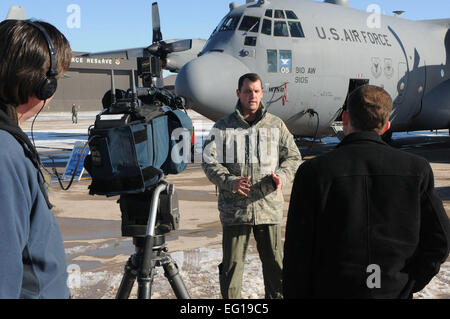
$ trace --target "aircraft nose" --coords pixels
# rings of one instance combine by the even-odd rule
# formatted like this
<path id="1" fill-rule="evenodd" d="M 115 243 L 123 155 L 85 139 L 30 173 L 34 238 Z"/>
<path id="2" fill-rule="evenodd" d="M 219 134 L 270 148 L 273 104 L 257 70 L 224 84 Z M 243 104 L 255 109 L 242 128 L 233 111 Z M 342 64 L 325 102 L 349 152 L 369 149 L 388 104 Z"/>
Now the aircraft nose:
<path id="1" fill-rule="evenodd" d="M 233 112 L 237 101 L 236 92 L 239 77 L 251 71 L 241 62 L 233 57 L 227 54 L 216 52 L 211 52 L 189 62 L 178 73 L 175 85 L 175 90 L 176 94 L 185 98 L 189 107 L 203 115 L 213 120 L 217 120 L 224 116 Z"/>

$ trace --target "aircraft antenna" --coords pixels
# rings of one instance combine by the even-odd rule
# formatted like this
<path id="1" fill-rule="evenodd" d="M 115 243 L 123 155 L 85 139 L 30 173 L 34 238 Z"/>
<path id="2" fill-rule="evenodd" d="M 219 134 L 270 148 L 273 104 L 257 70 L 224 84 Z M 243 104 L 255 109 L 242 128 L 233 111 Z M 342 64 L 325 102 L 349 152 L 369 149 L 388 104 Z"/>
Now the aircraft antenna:
<path id="1" fill-rule="evenodd" d="M 117 104 L 116 103 L 116 93 L 115 86 L 114 71 L 115 70 L 111 69 L 111 105 Z"/>
<path id="2" fill-rule="evenodd" d="M 323 2 L 337 5 L 340 5 L 345 7 L 349 7 L 349 3 L 348 0 L 326 0 Z"/>
<path id="3" fill-rule="evenodd" d="M 406 11 L 401 10 L 397 10 L 392 12 L 396 15 L 395 16 L 399 17 L 403 16 L 401 15 Z"/>
<path id="4" fill-rule="evenodd" d="M 132 84 L 132 105 L 135 109 L 138 105 L 137 90 L 136 88 L 135 75 L 135 70 L 133 69 L 131 70 Z"/>

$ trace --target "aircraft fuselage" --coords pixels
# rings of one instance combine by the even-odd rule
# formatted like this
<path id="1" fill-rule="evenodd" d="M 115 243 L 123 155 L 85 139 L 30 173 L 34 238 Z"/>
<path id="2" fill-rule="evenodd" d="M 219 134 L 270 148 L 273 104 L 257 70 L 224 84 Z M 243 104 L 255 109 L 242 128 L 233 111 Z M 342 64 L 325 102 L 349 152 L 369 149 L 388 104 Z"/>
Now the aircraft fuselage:
<path id="1" fill-rule="evenodd" d="M 336 119 L 345 103 L 350 88 L 356 84 L 368 83 L 384 87 L 394 100 L 394 108 L 391 118 L 393 131 L 410 131 L 422 129 L 450 128 L 450 96 L 444 91 L 450 87 L 449 50 L 449 30 L 447 26 L 381 15 L 378 19 L 374 14 L 337 5 L 308 1 L 272 1 L 261 4 L 252 3 L 237 7 L 230 11 L 205 45 L 200 57 L 189 63 L 181 70 L 176 85 L 178 94 L 186 96 L 195 110 L 212 119 L 216 120 L 232 112 L 237 99 L 235 93 L 238 77 L 247 72 L 257 72 L 263 80 L 264 96 L 263 100 L 270 112 L 282 118 L 293 134 L 301 136 L 326 136 L 334 134 L 330 126 Z M 430 94 L 435 94 L 437 89 L 437 98 L 429 98 Z M 198 89 L 199 84 L 207 87 Z"/>

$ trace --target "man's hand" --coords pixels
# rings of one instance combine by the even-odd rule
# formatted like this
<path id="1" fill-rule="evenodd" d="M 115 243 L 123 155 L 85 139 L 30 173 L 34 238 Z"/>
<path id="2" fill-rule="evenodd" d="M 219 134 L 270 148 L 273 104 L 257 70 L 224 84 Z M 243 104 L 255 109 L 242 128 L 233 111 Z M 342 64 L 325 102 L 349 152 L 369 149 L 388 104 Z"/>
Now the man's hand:
<path id="1" fill-rule="evenodd" d="M 280 191 L 281 191 L 282 187 L 282 181 L 281 177 L 277 176 L 274 172 L 272 172 L 272 176 L 271 174 L 273 180 L 276 185 L 276 194 L 277 196 Z"/>
<path id="2" fill-rule="evenodd" d="M 248 192 L 249 194 L 251 185 L 247 182 L 250 180 L 250 176 L 248 177 L 240 178 L 233 181 L 232 184 L 232 188 L 234 193 L 238 193 L 246 197 L 248 197 Z"/>

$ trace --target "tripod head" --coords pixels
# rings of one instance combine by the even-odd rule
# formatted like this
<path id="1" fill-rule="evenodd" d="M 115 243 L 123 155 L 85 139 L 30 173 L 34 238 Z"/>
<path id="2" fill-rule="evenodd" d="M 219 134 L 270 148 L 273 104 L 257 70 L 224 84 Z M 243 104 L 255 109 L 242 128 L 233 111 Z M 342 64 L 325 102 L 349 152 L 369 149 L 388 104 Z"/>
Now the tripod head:
<path id="1" fill-rule="evenodd" d="M 165 245 L 165 234 L 178 227 L 179 221 L 178 199 L 173 186 L 162 180 L 155 185 L 148 188 L 142 193 L 121 195 L 119 201 L 122 214 L 122 236 L 132 236 L 136 251 L 130 258 L 125 267 L 125 273 L 122 279 L 116 298 L 120 299 L 129 297 L 134 282 L 137 276 L 138 286 L 138 299 L 150 299 L 155 266 L 162 266 L 177 298 L 189 298 L 189 294 L 179 274 L 178 268 L 169 255 L 164 253 L 168 250 Z"/>
<path id="2" fill-rule="evenodd" d="M 178 229 L 180 217 L 178 206 L 178 198 L 173 185 L 167 183 L 164 179 L 148 188 L 143 193 L 133 194 L 127 194 L 121 195 L 119 200 L 122 217 L 122 236 L 138 238 L 148 235 L 153 236 L 163 235 L 173 230 Z"/>

